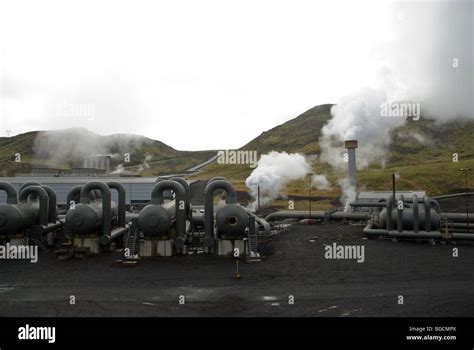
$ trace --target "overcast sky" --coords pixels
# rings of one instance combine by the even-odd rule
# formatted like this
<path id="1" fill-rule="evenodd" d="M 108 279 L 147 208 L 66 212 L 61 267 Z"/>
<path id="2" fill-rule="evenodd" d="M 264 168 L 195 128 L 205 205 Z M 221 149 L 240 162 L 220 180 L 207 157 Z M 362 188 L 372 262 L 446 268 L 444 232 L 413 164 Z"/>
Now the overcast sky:
<path id="1" fill-rule="evenodd" d="M 238 148 L 263 132 L 294 117 L 315 105 L 334 102 L 346 93 L 370 82 L 374 77 L 374 48 L 391 39 L 390 17 L 404 15 L 391 12 L 387 1 L 276 1 L 246 0 L 134 1 L 36 1 L 0 0 L 0 45 L 1 81 L 0 132 L 3 137 L 33 130 L 45 130 L 69 127 L 84 127 L 100 134 L 135 133 L 162 141 L 177 149 L 190 150 Z M 80 109 L 92 108 L 92 117 Z"/>

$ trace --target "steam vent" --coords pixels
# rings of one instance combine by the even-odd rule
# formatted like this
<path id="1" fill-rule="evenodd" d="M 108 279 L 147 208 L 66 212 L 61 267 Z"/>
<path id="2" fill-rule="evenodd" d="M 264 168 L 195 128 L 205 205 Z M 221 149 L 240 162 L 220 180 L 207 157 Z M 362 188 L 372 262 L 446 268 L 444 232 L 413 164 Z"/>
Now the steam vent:
<path id="1" fill-rule="evenodd" d="M 358 146 L 358 141 L 356 140 L 347 140 L 344 142 L 344 146 L 347 150 L 348 154 L 348 175 L 351 186 L 355 187 L 357 186 L 356 171 L 356 155 L 355 151 Z"/>

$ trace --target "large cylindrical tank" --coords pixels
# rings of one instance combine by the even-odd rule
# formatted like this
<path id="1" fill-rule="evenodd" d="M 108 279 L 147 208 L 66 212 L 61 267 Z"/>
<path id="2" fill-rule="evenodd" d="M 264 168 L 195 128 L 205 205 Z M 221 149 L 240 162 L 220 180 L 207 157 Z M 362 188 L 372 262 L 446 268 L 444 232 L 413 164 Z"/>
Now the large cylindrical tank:
<path id="1" fill-rule="evenodd" d="M 248 226 L 249 221 L 249 217 L 245 209 L 241 206 L 237 204 L 228 204 L 217 210 L 216 216 L 216 223 L 218 230 L 218 234 L 221 238 L 226 239 L 236 239 L 241 238 L 245 235 L 245 231 Z"/>
<path id="2" fill-rule="evenodd" d="M 0 204 L 0 235 L 6 235 L 6 236 L 19 234 L 32 225 L 37 221 L 39 214 L 39 202 L 36 200 L 25 202 L 21 202 L 16 205 L 4 204 Z"/>
<path id="3" fill-rule="evenodd" d="M 402 212 L 402 216 L 403 230 L 414 230 L 414 217 L 412 208 L 404 208 Z M 440 218 L 438 213 L 433 209 L 431 209 L 430 212 L 431 225 L 430 229 L 434 231 L 439 229 L 440 225 Z M 379 216 L 379 224 L 380 228 L 387 229 L 387 210 L 385 207 L 381 212 Z M 426 230 L 425 218 L 426 218 L 424 209 L 419 209 L 418 213 L 419 225 L 419 230 Z M 398 211 L 397 209 L 392 209 L 391 215 L 392 229 L 395 230 L 397 229 Z"/>
<path id="4" fill-rule="evenodd" d="M 148 237 L 160 237 L 168 234 L 172 224 L 175 218 L 175 200 L 162 204 L 152 204 L 148 205 L 140 211 L 138 219 L 139 226 L 144 235 Z"/>
<path id="5" fill-rule="evenodd" d="M 80 203 L 75 205 L 73 210 L 71 207 L 66 214 L 65 226 L 74 234 L 79 235 L 89 235 L 96 234 L 102 226 L 102 200 L 92 201 L 88 204 Z M 118 208 L 115 202 L 111 202 L 111 210 L 112 220 L 117 219 L 118 213 Z"/>

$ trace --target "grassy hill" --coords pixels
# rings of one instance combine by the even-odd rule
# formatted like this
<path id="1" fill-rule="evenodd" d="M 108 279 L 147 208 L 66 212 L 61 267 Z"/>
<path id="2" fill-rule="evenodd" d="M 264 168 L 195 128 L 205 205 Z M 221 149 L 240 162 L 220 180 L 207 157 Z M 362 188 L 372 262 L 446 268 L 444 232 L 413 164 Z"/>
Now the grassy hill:
<path id="1" fill-rule="evenodd" d="M 113 154 L 111 161 L 112 170 L 121 163 L 126 171 L 139 172 L 142 176 L 155 175 L 162 175 L 180 172 L 208 159 L 215 154 L 215 151 L 207 151 L 193 152 L 176 150 L 161 142 L 136 135 L 116 134 L 108 136 L 101 136 L 84 129 L 65 129 L 67 130 L 30 132 L 10 137 L 0 138 L 0 160 L 2 176 L 12 176 L 17 172 L 29 172 L 32 167 L 52 167 L 62 169 L 69 169 L 73 167 L 82 167 L 85 158 L 96 154 Z M 130 154 L 130 163 L 123 163 L 125 153 Z M 15 162 L 15 154 L 21 154 L 21 162 Z"/>
<path id="2" fill-rule="evenodd" d="M 257 150 L 259 154 L 264 154 L 273 151 L 299 152 L 307 154 L 315 154 L 320 152 L 318 140 L 322 128 L 331 117 L 330 112 L 332 105 L 326 104 L 314 107 L 295 118 L 285 123 L 275 127 L 263 133 L 259 136 L 242 147 L 245 150 Z"/>
<path id="3" fill-rule="evenodd" d="M 0 138 L 0 175 L 10 176 L 17 172 L 27 172 L 33 167 L 47 166 L 65 169 L 82 165 L 84 157 L 91 154 L 104 153 L 117 155 L 112 159 L 112 168 L 123 163 L 125 169 L 146 176 L 179 173 L 206 160 L 215 155 L 215 151 L 205 151 L 191 152 L 177 150 L 161 142 L 136 135 L 119 135 L 101 136 L 82 129 L 69 129 L 60 131 L 44 132 L 31 132 L 11 137 Z M 387 162 L 384 168 L 376 163 L 358 172 L 359 189 L 378 190 L 389 190 L 391 186 L 391 174 L 396 173 L 401 175 L 397 185 L 400 190 L 422 189 L 433 195 L 456 192 L 464 189 L 464 177 L 459 170 L 462 166 L 474 168 L 474 121 L 459 121 L 439 124 L 431 120 L 422 118 L 421 122 L 408 122 L 401 127 L 392 130 L 390 143 L 387 154 Z M 273 151 L 299 152 L 308 155 L 318 155 L 320 151 L 318 142 L 322 128 L 331 117 L 330 110 L 332 105 L 326 104 L 312 108 L 299 116 L 267 131 L 243 146 L 243 150 L 257 150 L 259 155 Z M 191 177 L 197 179 L 208 179 L 214 176 L 224 176 L 232 180 L 238 190 L 247 191 L 245 180 L 253 170 L 247 165 L 220 165 L 213 162 Z M 326 191 L 313 191 L 313 195 L 323 198 L 324 206 L 330 206 L 333 198 L 338 198 L 341 194 L 337 184 L 339 179 L 345 176 L 345 172 L 341 172 L 322 162 L 313 161 L 313 172 L 326 174 L 334 188 Z M 306 180 L 300 180 L 291 183 L 282 192 L 282 196 L 305 197 L 308 191 Z M 131 162 L 126 164 L 122 161 L 123 153 L 131 153 Z M 20 153 L 22 161 L 18 164 L 14 160 L 16 153 Z M 303 209 L 307 203 L 303 199 L 296 209 Z M 453 163 L 453 152 L 458 154 L 459 162 Z M 470 188 L 474 187 L 474 179 L 470 179 Z M 314 204 L 317 209 L 320 202 Z"/>
<path id="4" fill-rule="evenodd" d="M 425 118 L 417 122 L 411 121 L 400 127 L 392 130 L 390 143 L 387 154 L 387 162 L 385 168 L 375 163 L 366 169 L 358 172 L 359 188 L 373 190 L 389 190 L 391 186 L 391 174 L 396 173 L 401 176 L 397 184 L 400 190 L 424 189 L 431 195 L 455 192 L 464 189 L 464 176 L 458 171 L 462 167 L 471 167 L 474 171 L 474 121 L 458 121 L 441 124 Z M 260 155 L 273 151 L 299 152 L 308 155 L 321 153 L 318 142 L 323 125 L 331 118 L 330 111 L 332 105 L 326 104 L 312 108 L 299 116 L 267 131 L 242 147 L 247 150 L 257 150 Z M 203 179 L 218 175 L 230 178 L 242 191 L 246 189 L 244 182 L 253 170 L 246 165 L 229 165 L 211 164 L 193 177 Z M 334 188 L 329 191 L 316 191 L 314 195 L 331 196 L 340 196 L 337 181 L 346 175 L 337 171 L 327 164 L 315 161 L 312 168 L 317 173 L 325 173 Z M 284 195 L 298 195 L 307 193 L 307 184 L 303 181 L 296 181 L 288 185 Z M 458 153 L 459 163 L 453 163 L 453 153 Z M 474 180 L 471 180 L 470 188 L 474 187 Z"/>

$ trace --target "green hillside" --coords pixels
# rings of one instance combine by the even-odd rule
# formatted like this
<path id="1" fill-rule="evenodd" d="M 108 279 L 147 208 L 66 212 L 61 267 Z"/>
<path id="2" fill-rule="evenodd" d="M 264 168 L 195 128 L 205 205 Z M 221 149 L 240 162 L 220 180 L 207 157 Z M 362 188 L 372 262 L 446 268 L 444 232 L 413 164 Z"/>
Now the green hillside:
<path id="1" fill-rule="evenodd" d="M 360 188 L 372 190 L 389 190 L 391 185 L 391 173 L 400 174 L 399 190 L 424 189 L 431 195 L 454 192 L 464 188 L 464 176 L 458 171 L 462 167 L 468 166 L 474 169 L 474 121 L 458 121 L 442 124 L 423 118 L 418 122 L 411 121 L 400 127 L 392 130 L 386 165 L 383 169 L 376 163 L 358 173 Z M 321 129 L 330 118 L 330 109 L 332 105 L 324 104 L 313 108 L 293 119 L 267 131 L 241 148 L 248 150 L 257 150 L 260 155 L 273 151 L 299 152 L 308 155 L 319 154 L 320 150 L 318 140 L 321 135 Z M 253 170 L 247 165 L 222 165 L 214 163 L 208 166 L 193 177 L 204 179 L 219 175 L 227 177 L 236 183 L 239 189 L 245 190 L 244 182 Z M 333 186 L 332 191 L 320 191 L 315 194 L 340 196 L 337 181 L 346 175 L 337 171 L 327 164 L 315 161 L 313 167 L 314 172 L 326 174 Z M 286 194 L 294 194 L 305 193 L 305 181 L 296 181 L 289 185 Z M 458 153 L 459 163 L 453 163 L 453 153 Z"/>
<path id="2" fill-rule="evenodd" d="M 161 142 L 136 135 L 116 134 L 108 136 L 101 136 L 84 129 L 67 129 L 65 130 L 38 132 L 30 132 L 10 137 L 0 138 L 0 160 L 2 176 L 12 176 L 17 172 L 30 172 L 32 167 L 50 167 L 62 169 L 69 169 L 73 167 L 82 167 L 86 157 L 98 154 L 112 154 L 111 163 L 112 170 L 121 163 L 127 171 L 138 173 L 143 176 L 160 175 L 183 172 L 187 169 L 208 159 L 214 155 L 216 151 L 203 151 L 197 152 L 179 151 Z M 126 163 L 122 160 L 127 152 L 130 156 L 130 162 Z M 15 154 L 19 154 L 22 162 L 15 162 Z"/>

